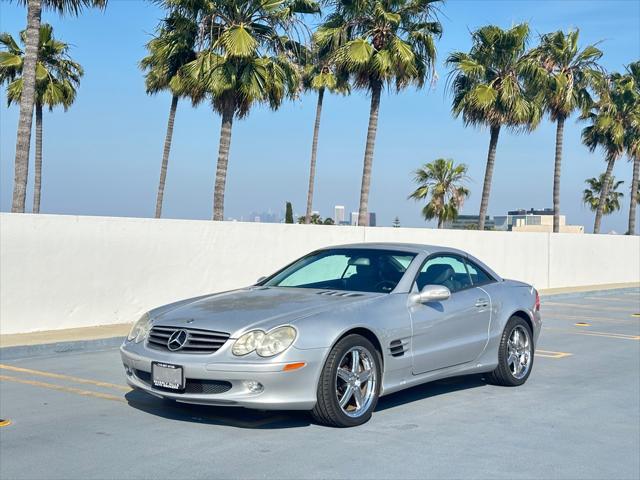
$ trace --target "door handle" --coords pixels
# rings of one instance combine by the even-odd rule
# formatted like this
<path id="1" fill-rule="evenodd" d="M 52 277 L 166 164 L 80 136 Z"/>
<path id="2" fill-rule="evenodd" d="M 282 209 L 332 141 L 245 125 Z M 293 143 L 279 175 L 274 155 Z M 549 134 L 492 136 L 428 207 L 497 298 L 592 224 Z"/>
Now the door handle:
<path id="1" fill-rule="evenodd" d="M 489 305 L 489 301 L 488 300 L 484 298 L 481 298 L 477 300 L 475 304 L 476 307 L 486 307 Z"/>

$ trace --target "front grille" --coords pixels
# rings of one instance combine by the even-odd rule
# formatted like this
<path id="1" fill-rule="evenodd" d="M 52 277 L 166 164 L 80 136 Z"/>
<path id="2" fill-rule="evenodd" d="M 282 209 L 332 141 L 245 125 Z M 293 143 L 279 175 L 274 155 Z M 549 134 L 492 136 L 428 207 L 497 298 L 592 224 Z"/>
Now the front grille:
<path id="1" fill-rule="evenodd" d="M 184 391 L 178 391 L 153 386 L 154 389 L 176 393 L 201 394 L 219 394 L 227 392 L 232 388 L 232 384 L 228 381 L 196 379 L 188 379 L 187 377 Z M 137 378 L 147 385 L 151 386 L 151 373 L 135 369 L 134 372 Z"/>
<path id="2" fill-rule="evenodd" d="M 185 330 L 188 334 L 185 346 L 178 350 L 179 353 L 208 354 L 214 353 L 222 347 L 229 337 L 229 333 L 198 329 L 176 327 L 164 326 L 154 326 L 151 330 L 146 344 L 151 348 L 161 350 L 170 351 L 167 345 L 169 339 L 174 332 L 181 330 Z"/>

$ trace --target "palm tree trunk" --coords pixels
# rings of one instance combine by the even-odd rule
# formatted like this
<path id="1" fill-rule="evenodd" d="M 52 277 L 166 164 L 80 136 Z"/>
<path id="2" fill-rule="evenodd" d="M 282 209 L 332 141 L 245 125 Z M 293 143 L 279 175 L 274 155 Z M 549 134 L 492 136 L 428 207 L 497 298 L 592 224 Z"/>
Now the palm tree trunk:
<path id="1" fill-rule="evenodd" d="M 601 222 L 603 214 L 604 207 L 609 193 L 611 180 L 610 181 L 615 161 L 615 159 L 609 159 L 608 162 L 606 171 L 602 186 L 594 223 L 593 233 L 596 234 L 600 233 Z"/>
<path id="2" fill-rule="evenodd" d="M 563 140 L 565 117 L 559 117 L 557 121 L 555 157 L 553 193 L 553 207 L 554 211 L 553 226 L 553 232 L 558 233 L 560 229 L 560 189 L 561 169 L 563 145 Z"/>
<path id="3" fill-rule="evenodd" d="M 177 95 L 173 95 L 169 115 L 165 139 L 163 153 L 160 176 L 156 205 L 155 218 L 161 218 L 164 192 L 166 179 L 168 163 L 172 140 L 173 131 L 176 112 L 179 99 Z"/>
<path id="4" fill-rule="evenodd" d="M 227 105 L 223 111 L 222 118 L 218 157 L 214 190 L 213 221 L 222 221 L 224 218 L 224 196 L 231 138 L 234 109 L 233 105 Z"/>
<path id="5" fill-rule="evenodd" d="M 443 220 L 440 216 L 438 219 L 438 223 L 437 227 L 438 229 L 442 229 L 443 227 Z"/>
<path id="6" fill-rule="evenodd" d="M 479 216 L 478 230 L 484 230 L 485 224 L 485 219 L 488 207 L 490 192 L 495 161 L 496 151 L 500 130 L 500 126 L 492 126 L 490 130 L 490 142 L 486 166 Z"/>
<path id="7" fill-rule="evenodd" d="M 318 92 L 318 96 L 313 136 L 309 180 L 307 204 L 305 219 L 305 224 L 310 224 L 314 191 L 315 173 L 316 165 L 317 149 L 319 132 L 321 120 L 321 116 L 324 92 L 324 88 L 321 88 Z"/>
<path id="8" fill-rule="evenodd" d="M 375 83 L 372 87 L 370 112 L 364 161 L 361 188 L 358 222 L 358 226 L 368 226 L 368 201 L 370 186 L 372 166 L 377 128 L 382 85 L 381 83 Z"/>
<path id="9" fill-rule="evenodd" d="M 35 179 L 34 186 L 33 209 L 33 213 L 37 214 L 40 212 L 42 168 L 42 116 L 43 110 L 41 104 L 37 103 L 35 107 L 36 111 L 36 131 L 35 154 Z"/>
<path id="10" fill-rule="evenodd" d="M 12 212 L 24 213 L 25 209 L 26 192 L 28 176 L 29 156 L 32 122 L 35 97 L 36 69 L 41 18 L 41 0 L 27 0 L 27 17 L 26 44 L 22 75 L 23 81 L 23 87 L 20 100 L 20 110 L 17 134 L 14 173 L 14 183 L 12 203 Z"/>
<path id="11" fill-rule="evenodd" d="M 633 157 L 633 169 L 632 180 L 630 204 L 628 226 L 627 235 L 635 235 L 635 221 L 637 204 L 638 194 L 638 184 L 640 180 L 640 155 Z"/>

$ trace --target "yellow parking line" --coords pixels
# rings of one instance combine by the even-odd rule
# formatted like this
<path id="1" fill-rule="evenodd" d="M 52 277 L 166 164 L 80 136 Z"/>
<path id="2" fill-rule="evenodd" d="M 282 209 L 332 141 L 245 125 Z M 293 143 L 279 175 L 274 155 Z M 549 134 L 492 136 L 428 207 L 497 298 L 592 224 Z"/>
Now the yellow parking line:
<path id="1" fill-rule="evenodd" d="M 631 299 L 624 297 L 611 297 L 601 296 L 603 297 L 595 296 L 589 296 L 583 298 L 590 300 L 613 301 L 611 300 L 618 301 L 627 301 L 631 300 Z"/>
<path id="2" fill-rule="evenodd" d="M 603 332 L 587 331 L 578 331 L 573 333 L 584 335 L 595 336 L 612 338 L 623 339 L 636 340 L 640 340 L 640 335 L 633 335 L 614 333 Z"/>
<path id="3" fill-rule="evenodd" d="M 599 317 L 591 316 L 569 315 L 564 314 L 550 313 L 551 314 L 545 315 L 544 319 L 550 319 L 548 320 L 559 319 L 564 319 L 577 320 L 584 321 L 584 320 L 600 322 L 625 323 L 634 323 L 634 321 L 627 318 L 621 318 Z"/>
<path id="4" fill-rule="evenodd" d="M 555 358 L 555 359 L 564 358 L 572 355 L 571 353 L 565 352 L 548 351 L 544 350 L 537 349 L 535 353 L 536 357 Z"/>
<path id="5" fill-rule="evenodd" d="M 542 304 L 543 308 L 546 306 L 551 306 L 577 308 L 592 310 L 603 310 L 621 312 L 628 312 L 631 308 L 619 307 L 606 307 L 598 305 L 595 309 L 593 306 L 579 304 L 567 303 L 546 302 Z"/>
<path id="6" fill-rule="evenodd" d="M 559 332 L 566 333 L 581 335 L 601 337 L 619 339 L 636 340 L 640 340 L 640 335 L 632 335 L 619 333 L 607 332 L 603 332 L 578 329 L 572 330 L 565 329 L 561 328 L 549 327 L 545 327 L 545 330 L 555 331 Z"/>
<path id="7" fill-rule="evenodd" d="M 101 393 L 69 387 L 43 382 L 25 379 L 4 375 L 0 375 L 0 380 L 13 382 L 50 389 L 70 393 L 72 393 L 84 396 L 104 399 L 121 402 L 125 402 L 125 399 L 119 396 Z"/>
<path id="8" fill-rule="evenodd" d="M 70 381 L 76 383 L 88 384 L 96 386 L 115 389 L 127 392 L 131 390 L 131 388 L 126 386 L 109 383 L 60 374 L 29 369 L 10 365 L 0 364 L 0 369 L 8 370 L 13 372 L 26 373 L 34 375 L 58 379 Z"/>

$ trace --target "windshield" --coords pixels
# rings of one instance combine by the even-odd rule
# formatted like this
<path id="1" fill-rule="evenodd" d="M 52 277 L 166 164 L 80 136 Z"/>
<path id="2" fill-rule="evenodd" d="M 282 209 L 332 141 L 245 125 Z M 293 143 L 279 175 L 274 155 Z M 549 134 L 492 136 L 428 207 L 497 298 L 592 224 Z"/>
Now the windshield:
<path id="1" fill-rule="evenodd" d="M 291 287 L 356 291 L 366 292 L 389 293 L 396 287 L 415 255 L 411 253 L 387 250 L 371 249 L 353 249 L 345 248 L 323 250 L 304 257 L 284 269 L 263 283 L 266 286 Z"/>

